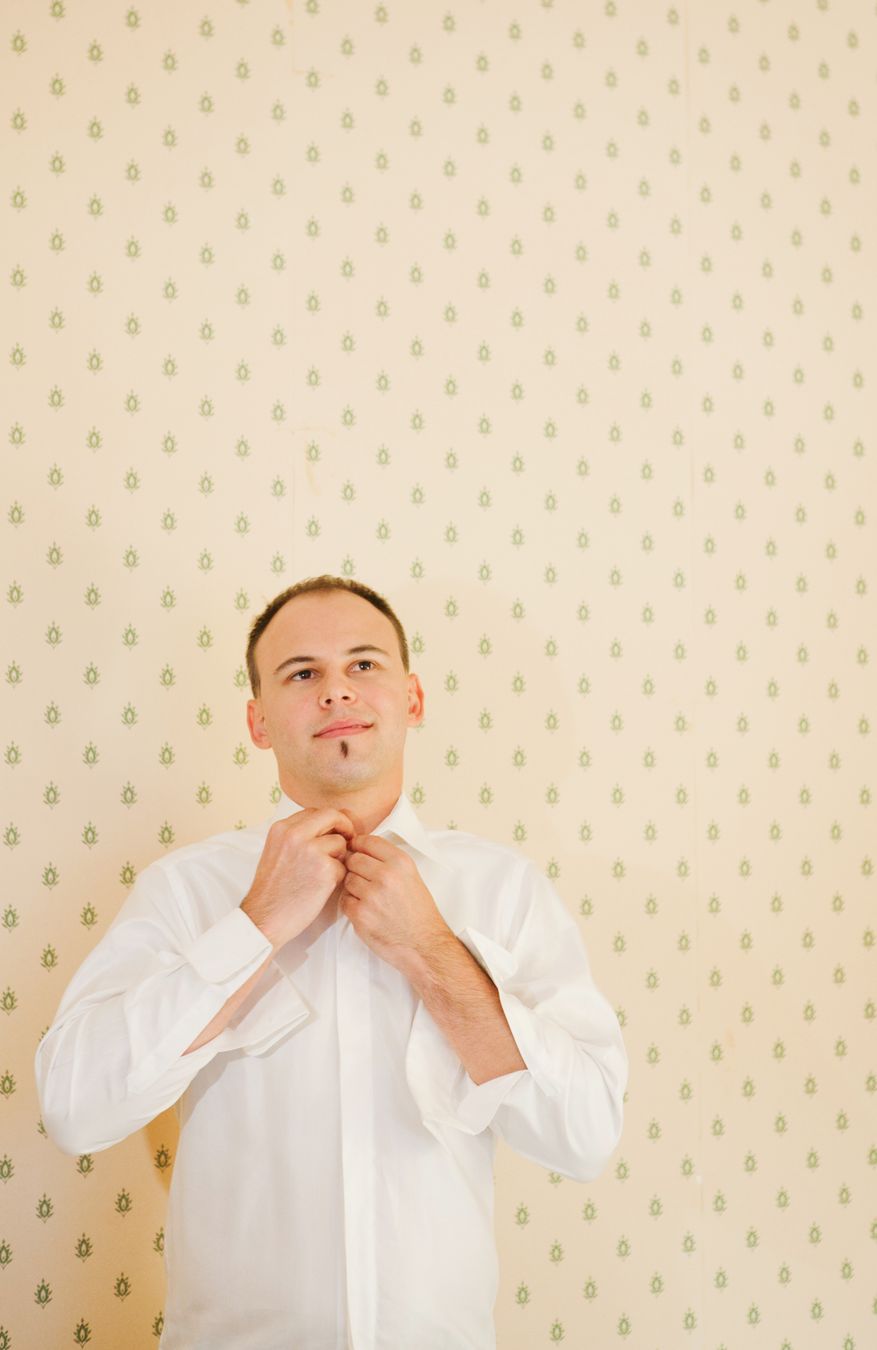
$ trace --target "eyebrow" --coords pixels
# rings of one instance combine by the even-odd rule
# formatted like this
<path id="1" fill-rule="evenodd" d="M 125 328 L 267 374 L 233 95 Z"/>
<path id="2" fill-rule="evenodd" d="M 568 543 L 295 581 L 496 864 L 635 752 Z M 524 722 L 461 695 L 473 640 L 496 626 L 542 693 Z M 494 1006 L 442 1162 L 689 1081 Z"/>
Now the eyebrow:
<path id="1" fill-rule="evenodd" d="M 281 663 L 274 672 L 275 676 L 287 667 L 299 663 L 320 661 L 320 657 L 305 655 L 300 655 L 288 658 Z M 350 648 L 345 655 L 353 655 L 362 652 L 372 651 L 379 652 L 385 656 L 389 656 L 388 652 L 381 648 L 370 644 L 363 644 Z"/>

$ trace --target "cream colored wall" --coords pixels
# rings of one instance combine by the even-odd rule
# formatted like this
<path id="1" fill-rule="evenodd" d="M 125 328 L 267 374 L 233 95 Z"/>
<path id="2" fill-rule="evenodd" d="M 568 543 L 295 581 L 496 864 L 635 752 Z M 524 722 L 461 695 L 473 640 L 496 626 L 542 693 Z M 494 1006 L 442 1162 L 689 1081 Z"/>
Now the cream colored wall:
<path id="1" fill-rule="evenodd" d="M 6 4 L 3 73 L 4 736 L 0 1348 L 155 1346 L 163 1305 L 162 1220 L 177 1140 L 172 1112 L 110 1151 L 73 1160 L 42 1136 L 31 1061 L 68 979 L 108 926 L 141 867 L 170 848 L 270 813 L 277 790 L 274 759 L 254 750 L 245 727 L 247 624 L 270 597 L 298 578 L 326 571 L 362 578 L 398 605 L 427 694 L 427 723 L 409 738 L 406 785 L 425 819 L 519 844 L 548 871 L 581 924 L 596 978 L 622 1018 L 632 1066 L 624 1138 L 604 1177 L 578 1186 L 498 1148 L 499 1350 L 547 1345 L 862 1350 L 874 1334 L 874 678 L 874 14 L 863 3 L 511 4 L 108 4 Z"/>

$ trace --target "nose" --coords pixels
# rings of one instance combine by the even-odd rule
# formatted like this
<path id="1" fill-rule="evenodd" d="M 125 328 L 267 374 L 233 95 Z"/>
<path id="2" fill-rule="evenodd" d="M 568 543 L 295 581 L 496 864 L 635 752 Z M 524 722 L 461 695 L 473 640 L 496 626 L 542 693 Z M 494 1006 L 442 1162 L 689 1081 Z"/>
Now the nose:
<path id="1" fill-rule="evenodd" d="M 331 706 L 334 699 L 343 704 L 350 703 L 355 697 L 353 691 L 345 686 L 344 678 L 340 677 L 337 681 L 330 683 L 329 688 L 320 695 L 321 706 L 327 707 Z"/>

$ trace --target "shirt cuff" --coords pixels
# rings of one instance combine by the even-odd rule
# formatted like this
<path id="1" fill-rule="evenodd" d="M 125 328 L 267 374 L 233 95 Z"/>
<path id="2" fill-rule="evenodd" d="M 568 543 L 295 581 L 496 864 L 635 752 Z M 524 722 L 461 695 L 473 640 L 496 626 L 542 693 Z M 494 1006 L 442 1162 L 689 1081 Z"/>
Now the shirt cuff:
<path id="1" fill-rule="evenodd" d="M 449 1122 L 467 1133 L 479 1133 L 491 1123 L 499 1108 L 509 1097 L 517 1082 L 526 1075 L 527 1070 L 516 1070 L 476 1085 L 465 1071 L 461 1100 Z"/>
<path id="2" fill-rule="evenodd" d="M 224 1030 L 193 1052 L 186 1054 L 187 1047 L 202 1033 L 226 1002 L 263 964 L 272 951 L 272 942 L 238 905 L 184 947 L 178 956 L 165 951 L 157 958 L 164 969 L 145 982 L 145 987 L 127 994 L 123 1003 L 130 1040 L 130 1071 L 125 1081 L 128 1093 L 141 1093 L 169 1072 L 188 1078 L 221 1051 L 242 1048 L 248 1053 L 263 1053 L 290 1028 L 309 1019 L 310 1010 L 289 978 L 274 964 L 263 1003 L 261 981 L 254 1005 L 247 1011 L 247 1000 Z M 155 997 L 170 1028 L 156 1041 Z"/>
<path id="3" fill-rule="evenodd" d="M 249 997 L 254 997 L 257 1001 L 248 1009 L 248 1000 L 236 1011 L 229 1023 L 215 1039 L 217 1051 L 239 1049 L 249 1055 L 261 1055 L 290 1030 L 309 1019 L 311 1010 L 292 980 L 276 962 L 272 962 L 269 970 Z"/>
<path id="4" fill-rule="evenodd" d="M 183 954 L 196 971 L 209 983 L 222 984 L 246 966 L 258 969 L 256 958 L 264 959 L 272 950 L 272 942 L 241 907 L 236 906 L 183 949 Z"/>

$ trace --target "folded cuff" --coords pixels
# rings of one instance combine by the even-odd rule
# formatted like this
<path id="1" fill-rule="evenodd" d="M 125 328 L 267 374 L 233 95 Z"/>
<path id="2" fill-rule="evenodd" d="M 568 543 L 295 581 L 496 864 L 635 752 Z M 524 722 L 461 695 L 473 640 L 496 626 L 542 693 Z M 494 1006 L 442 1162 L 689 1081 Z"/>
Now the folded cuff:
<path id="1" fill-rule="evenodd" d="M 183 949 L 183 954 L 196 971 L 209 983 L 222 983 L 248 965 L 255 965 L 256 958 L 261 956 L 263 962 L 272 949 L 272 943 L 244 910 L 237 905 Z"/>
<path id="2" fill-rule="evenodd" d="M 275 965 L 263 1002 L 262 991 L 251 1009 L 209 1041 L 188 1055 L 184 1052 L 212 1020 L 228 1000 L 263 964 L 273 949 L 271 941 L 240 907 L 235 907 L 176 954 L 164 952 L 158 954 L 159 965 L 164 967 L 124 997 L 123 1004 L 131 1049 L 130 1068 L 125 1085 L 129 1094 L 141 1093 L 168 1073 L 190 1076 L 222 1050 L 243 1048 L 250 1053 L 262 1053 L 290 1028 L 308 1019 L 311 1012 L 289 978 Z M 156 1037 L 158 1020 L 167 1028 Z"/>

